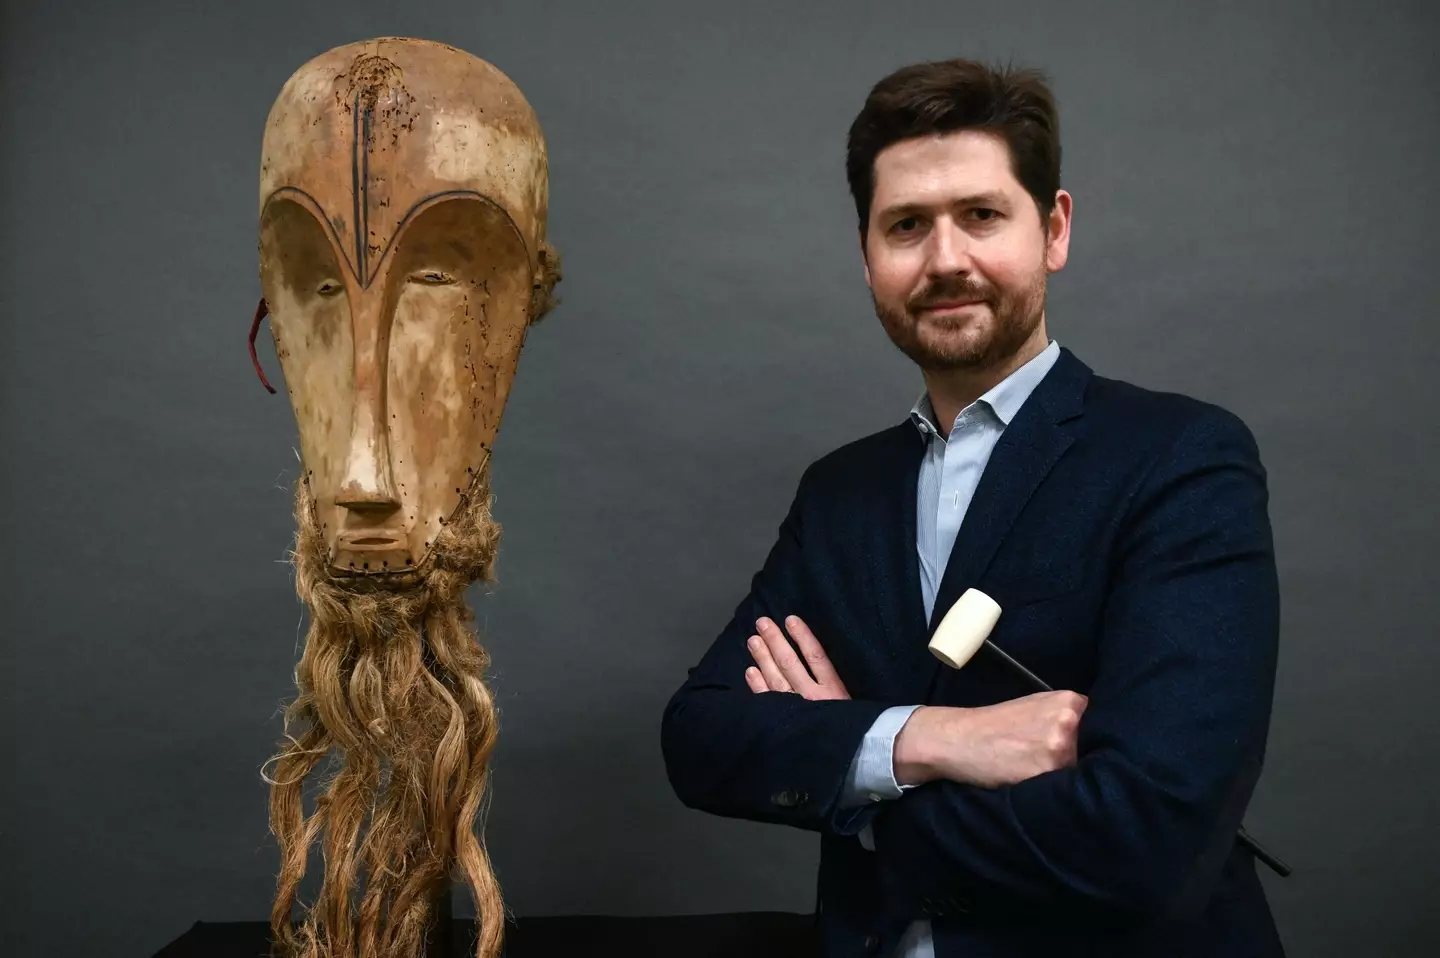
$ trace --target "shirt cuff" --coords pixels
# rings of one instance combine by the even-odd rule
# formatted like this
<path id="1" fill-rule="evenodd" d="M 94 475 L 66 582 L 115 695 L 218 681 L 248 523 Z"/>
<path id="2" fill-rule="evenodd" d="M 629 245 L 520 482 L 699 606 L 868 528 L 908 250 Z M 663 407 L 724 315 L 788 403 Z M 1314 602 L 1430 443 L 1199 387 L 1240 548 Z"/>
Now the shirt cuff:
<path id="1" fill-rule="evenodd" d="M 895 739 L 919 705 L 890 707 L 880 714 L 866 734 L 852 761 L 841 800 L 841 808 L 861 807 L 867 803 L 899 798 L 910 786 L 899 785 L 894 776 L 894 745 Z"/>

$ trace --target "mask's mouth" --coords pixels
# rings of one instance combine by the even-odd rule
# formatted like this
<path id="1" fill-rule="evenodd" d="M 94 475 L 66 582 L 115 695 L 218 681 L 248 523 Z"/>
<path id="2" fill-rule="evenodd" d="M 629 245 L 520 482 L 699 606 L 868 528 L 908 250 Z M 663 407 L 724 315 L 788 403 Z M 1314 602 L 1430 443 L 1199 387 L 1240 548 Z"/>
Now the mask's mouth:
<path id="1" fill-rule="evenodd" d="M 405 543 L 404 534 L 396 530 L 381 529 L 377 530 L 368 529 L 364 530 L 352 530 L 339 534 L 336 545 L 341 549 L 361 551 L 396 549 Z"/>
<path id="2" fill-rule="evenodd" d="M 411 553 L 406 531 L 385 526 L 345 530 L 338 535 L 330 557 L 331 568 L 342 575 L 381 576 L 413 572 L 419 560 Z"/>

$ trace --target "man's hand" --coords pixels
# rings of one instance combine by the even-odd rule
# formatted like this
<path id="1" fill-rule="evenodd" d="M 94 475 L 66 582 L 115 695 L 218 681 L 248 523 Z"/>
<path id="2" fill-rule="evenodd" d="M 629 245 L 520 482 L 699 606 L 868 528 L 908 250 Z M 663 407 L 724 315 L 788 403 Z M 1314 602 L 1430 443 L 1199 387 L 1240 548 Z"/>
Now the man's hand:
<path id="1" fill-rule="evenodd" d="M 803 661 L 779 627 L 770 618 L 761 618 L 756 622 L 757 634 L 748 639 L 748 648 L 757 665 L 746 669 L 745 680 L 752 692 L 795 692 L 810 700 L 850 699 L 849 694 L 813 633 L 799 617 L 791 616 L 786 619 L 786 627 L 803 655 Z"/>
<path id="2" fill-rule="evenodd" d="M 1074 765 L 1077 759 L 1076 737 L 1080 718 L 1089 702 L 1085 696 L 1069 691 L 1041 692 L 991 706 L 976 708 L 922 707 L 914 711 L 895 740 L 893 756 L 896 781 L 907 786 L 942 779 L 989 788 L 1015 784 L 1046 772 Z M 845 699 L 851 697 L 814 634 L 799 617 L 790 616 L 785 623 L 790 638 L 768 617 L 756 621 L 757 634 L 750 637 L 747 647 L 757 664 L 744 672 L 751 692 L 795 692 L 808 700 Z"/>
<path id="3" fill-rule="evenodd" d="M 1033 694 L 991 706 L 976 708 L 922 707 L 914 712 L 894 742 L 895 777 L 901 785 L 918 785 L 938 778 L 989 788 L 1012 785 L 1044 773 L 1074 765 L 1077 759 L 1076 735 L 1080 718 L 1089 702 L 1085 696 L 1068 690 Z"/>

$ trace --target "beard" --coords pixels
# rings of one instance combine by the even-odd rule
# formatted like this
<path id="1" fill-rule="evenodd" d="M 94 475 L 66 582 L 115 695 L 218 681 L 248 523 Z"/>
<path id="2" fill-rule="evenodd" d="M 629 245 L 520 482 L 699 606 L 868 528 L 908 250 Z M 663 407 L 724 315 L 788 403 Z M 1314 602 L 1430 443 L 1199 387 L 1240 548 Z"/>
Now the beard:
<path id="1" fill-rule="evenodd" d="M 310 623 L 296 677 L 299 695 L 286 711 L 284 747 L 270 763 L 270 824 L 281 850 L 281 865 L 270 925 L 281 954 L 302 958 L 419 958 L 423 951 L 437 895 L 448 894 L 450 875 L 458 866 L 472 892 L 480 931 L 476 954 L 482 958 L 498 955 L 503 928 L 503 902 L 488 856 L 473 827 L 487 793 L 488 761 L 497 737 L 497 714 L 483 678 L 489 661 L 474 632 L 464 590 L 473 581 L 491 579 L 501 530 L 491 517 L 487 469 L 483 469 L 452 520 L 443 529 L 429 558 L 412 574 L 393 577 L 343 577 L 332 574 L 309 489 L 303 479 L 296 483 L 296 591 L 309 610 Z M 304 905 L 298 928 L 291 915 L 311 847 L 323 837 L 323 880 L 315 902 Z M 328 766 L 311 813 L 305 814 L 306 778 L 328 757 Z"/>
<path id="2" fill-rule="evenodd" d="M 934 280 L 908 298 L 901 308 L 881 304 L 872 291 L 876 314 L 891 341 L 925 372 L 978 371 L 997 366 L 1016 354 L 1032 336 L 1043 318 L 1046 295 L 1046 273 L 1041 269 L 1026 286 L 1008 291 L 967 277 L 949 276 Z M 983 316 L 939 318 L 921 313 L 928 306 L 954 300 L 974 301 L 988 311 L 994 320 L 987 330 Z"/>

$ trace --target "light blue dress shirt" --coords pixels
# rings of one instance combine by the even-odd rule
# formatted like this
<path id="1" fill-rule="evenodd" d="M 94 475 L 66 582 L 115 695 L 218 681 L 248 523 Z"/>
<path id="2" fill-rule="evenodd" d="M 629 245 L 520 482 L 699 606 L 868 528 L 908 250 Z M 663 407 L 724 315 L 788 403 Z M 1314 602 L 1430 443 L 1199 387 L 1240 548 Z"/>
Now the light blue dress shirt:
<path id="1" fill-rule="evenodd" d="M 1060 347 L 1052 340 L 1043 351 L 960 412 L 946 437 L 940 434 L 928 392 L 917 401 L 910 417 L 927 441 L 917 483 L 916 545 L 926 622 L 932 617 L 938 588 L 962 522 L 996 442 L 1038 384 L 1058 360 Z M 887 708 L 874 722 L 853 759 L 842 804 L 847 807 L 900 798 L 909 786 L 900 786 L 894 777 L 893 752 L 895 739 L 918 705 Z M 929 921 L 912 922 L 895 950 L 893 958 L 935 958 Z M 873 835 L 868 826 L 858 835 L 863 847 L 874 851 Z"/>

